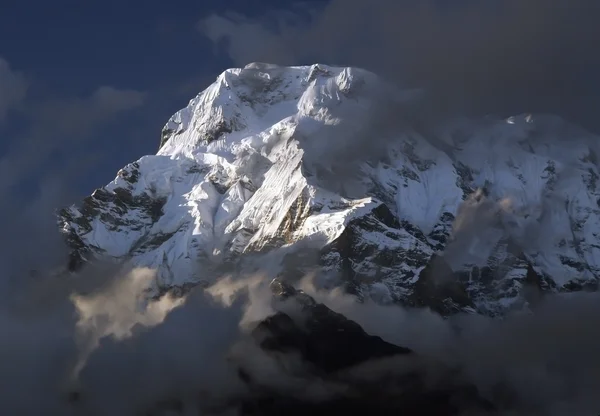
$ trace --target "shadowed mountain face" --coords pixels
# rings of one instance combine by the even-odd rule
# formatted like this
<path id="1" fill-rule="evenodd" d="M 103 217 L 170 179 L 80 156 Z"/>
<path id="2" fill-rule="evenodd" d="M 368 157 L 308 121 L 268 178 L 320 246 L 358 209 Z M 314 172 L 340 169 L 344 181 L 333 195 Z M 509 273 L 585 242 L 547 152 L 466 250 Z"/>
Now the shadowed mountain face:
<path id="1" fill-rule="evenodd" d="M 289 352 L 298 353 L 302 359 L 324 373 L 332 373 L 374 359 L 388 357 L 403 354 L 411 354 L 410 350 L 387 343 L 379 337 L 367 335 L 358 324 L 333 311 L 322 304 L 317 303 L 308 295 L 279 280 L 274 280 L 271 284 L 277 298 L 284 301 L 299 303 L 300 309 L 300 319 L 295 320 L 287 314 L 279 312 L 259 323 L 252 335 L 259 343 L 260 347 L 268 351 Z"/>

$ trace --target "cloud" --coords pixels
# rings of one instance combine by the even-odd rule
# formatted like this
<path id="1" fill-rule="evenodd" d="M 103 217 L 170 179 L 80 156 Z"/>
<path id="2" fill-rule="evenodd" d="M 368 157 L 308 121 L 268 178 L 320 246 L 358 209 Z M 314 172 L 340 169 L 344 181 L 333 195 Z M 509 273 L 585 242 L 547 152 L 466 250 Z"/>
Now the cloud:
<path id="1" fill-rule="evenodd" d="M 29 127 L 23 135 L 12 140 L 12 144 L 7 153 L 0 161 L 0 194 L 22 178 L 22 173 L 41 163 L 55 151 L 69 144 L 75 145 L 90 138 L 92 134 L 103 124 L 111 121 L 120 114 L 137 108 L 144 104 L 145 94 L 134 90 L 121 90 L 111 87 L 103 86 L 95 90 L 90 96 L 83 98 L 61 98 L 49 99 L 40 103 L 31 103 L 26 115 L 29 120 Z"/>
<path id="2" fill-rule="evenodd" d="M 600 385 L 600 360 L 596 352 L 600 345 L 600 339 L 594 336 L 600 314 L 598 293 L 577 293 L 562 295 L 549 295 L 532 313 L 514 312 L 500 320 L 482 316 L 461 314 L 448 318 L 444 318 L 428 310 L 418 309 L 406 309 L 397 305 L 380 305 L 368 300 L 360 303 L 352 296 L 340 290 L 326 291 L 315 288 L 312 277 L 306 277 L 299 285 L 318 301 L 360 324 L 368 333 L 379 336 L 389 342 L 410 348 L 422 355 L 461 369 L 469 381 L 473 382 L 486 397 L 510 404 L 511 410 L 499 415 L 535 415 L 563 416 L 571 414 L 597 414 L 600 404 L 597 392 Z"/>
<path id="3" fill-rule="evenodd" d="M 596 46 L 600 40 L 600 30 L 596 23 L 600 15 L 600 4 L 592 0 L 579 0 L 575 4 L 567 0 L 507 0 L 496 2 L 462 0 L 447 5 L 432 1 L 373 0 L 367 3 L 360 0 L 331 0 L 322 8 L 303 13 L 298 9 L 256 18 L 245 17 L 238 14 L 212 15 L 202 20 L 198 26 L 201 32 L 226 51 L 236 65 L 243 66 L 254 60 L 286 65 L 320 62 L 333 65 L 347 65 L 364 67 L 403 84 L 428 88 L 439 111 L 454 112 L 476 111 L 488 113 L 503 112 L 558 112 L 567 116 L 594 121 L 591 103 L 597 103 L 600 87 L 596 77 L 600 64 Z"/>
<path id="4" fill-rule="evenodd" d="M 31 191 L 32 195 L 24 201 L 23 197 L 6 192 L 1 195 L 3 199 L 0 208 L 0 214 L 2 218 L 2 235 L 0 239 L 0 290 L 10 292 L 12 285 L 16 284 L 26 270 L 32 271 L 54 266 L 58 262 L 65 261 L 66 253 L 61 237 L 58 232 L 53 209 L 74 197 L 64 186 L 63 179 L 59 176 L 46 174 L 40 181 L 38 185 Z"/>
<path id="5" fill-rule="evenodd" d="M 48 134 L 56 134 L 67 135 L 76 140 L 82 140 L 101 124 L 110 121 L 120 114 L 141 107 L 145 102 L 147 94 L 139 91 L 127 89 L 120 90 L 110 86 L 101 86 L 86 98 L 72 98 L 48 100 L 33 108 L 32 121 L 34 130 L 43 130 Z"/>
<path id="6" fill-rule="evenodd" d="M 20 105 L 26 96 L 29 85 L 29 83 L 26 78 L 22 73 L 13 71 L 8 62 L 0 57 L 0 122 L 3 122 L 6 118 L 8 111 Z"/>
<path id="7" fill-rule="evenodd" d="M 273 303 L 267 288 L 269 279 L 268 275 L 227 276 L 205 291 L 199 287 L 183 299 L 147 299 L 144 294 L 153 272 L 145 269 L 121 269 L 117 266 L 99 264 L 70 276 L 46 276 L 31 282 L 28 288 L 12 292 L 13 303 L 0 303 L 0 369 L 4 376 L 0 384 L 0 398 L 5 412 L 16 414 L 63 414 L 130 415 L 161 403 L 181 401 L 188 412 L 237 400 L 250 394 L 236 373 L 237 364 L 242 364 L 262 386 L 280 392 L 289 389 L 300 398 L 318 393 L 322 398 L 335 391 L 323 379 L 297 376 L 302 363 L 291 355 L 267 356 L 244 336 L 253 321 L 262 319 L 282 308 L 293 316 L 302 312 L 295 305 Z M 338 289 L 323 291 L 313 285 L 313 276 L 307 276 L 298 285 L 319 302 L 357 322 L 368 332 L 397 345 L 412 348 L 429 362 L 460 369 L 467 381 L 473 382 L 483 394 L 516 410 L 499 415 L 543 415 L 594 414 L 600 406 L 596 392 L 600 383 L 599 338 L 594 336 L 600 314 L 597 292 L 547 297 L 531 314 L 511 314 L 501 320 L 471 315 L 460 315 L 445 319 L 427 310 L 408 310 L 398 306 L 383 306 L 367 300 L 362 302 Z M 380 363 L 373 361 L 346 375 L 355 378 L 376 378 L 381 372 Z M 387 360 L 385 371 L 404 371 L 402 361 Z M 80 399 L 69 403 L 69 393 L 75 387 Z M 74 381 L 72 371 L 77 362 L 84 364 Z M 335 381 L 343 386 L 345 373 L 340 373 Z"/>
<path id="8" fill-rule="evenodd" d="M 146 327 L 152 327 L 161 323 L 169 312 L 183 303 L 183 298 L 173 298 L 167 295 L 155 301 L 148 301 L 145 297 L 155 278 L 155 271 L 142 268 L 133 270 L 124 276 L 119 276 L 111 281 L 102 292 L 89 295 L 72 294 L 70 298 L 78 313 L 78 321 L 76 325 L 80 355 L 73 372 L 73 377 L 77 377 L 80 371 L 85 365 L 89 356 L 99 345 L 101 339 L 111 336 L 118 340 L 130 338 L 133 334 L 133 328 L 138 325 Z"/>
<path id="9" fill-rule="evenodd" d="M 282 64 L 293 64 L 297 58 L 288 32 L 283 33 L 283 38 L 278 37 L 275 32 L 266 27 L 259 21 L 250 20 L 239 14 L 230 13 L 225 16 L 212 15 L 200 22 L 199 27 L 216 45 L 223 39 L 228 39 L 227 51 L 236 64 L 243 66 L 251 62 L 268 62 L 272 61 Z M 291 31 L 293 29 L 283 28 Z"/>
<path id="10" fill-rule="evenodd" d="M 121 115 L 141 107 L 145 102 L 147 94 L 139 91 L 102 86 L 86 97 L 48 98 L 42 102 L 25 101 L 22 114 L 27 118 L 25 132 L 10 139 L 7 151 L 0 159 L 0 216 L 4 221 L 4 234 L 0 240 L 0 265 L 8 264 L 0 273 L 15 275 L 20 267 L 32 269 L 41 267 L 43 262 L 63 260 L 64 250 L 61 244 L 54 216 L 54 209 L 72 202 L 74 198 L 79 196 L 73 188 L 75 183 L 96 166 L 97 157 L 89 149 L 103 137 L 97 133 Z"/>
<path id="11" fill-rule="evenodd" d="M 227 360 L 228 350 L 240 336 L 240 323 L 247 314 L 248 284 L 242 283 L 231 289 L 217 288 L 214 296 L 228 296 L 221 301 L 201 289 L 194 291 L 184 298 L 172 298 L 166 295 L 158 299 L 147 299 L 147 290 L 155 272 L 147 269 L 130 269 L 126 266 L 98 262 L 74 274 L 53 275 L 47 271 L 34 278 L 24 276 L 20 285 L 7 294 L 3 293 L 0 305 L 0 363 L 2 374 L 0 398 L 2 411 L 14 414 L 130 415 L 151 407 L 164 400 L 177 399 L 197 401 L 199 393 L 208 395 L 205 400 L 214 400 L 220 396 L 235 393 L 242 388 L 234 367 Z M 68 401 L 71 391 L 79 392 L 81 401 L 74 403 Z"/>

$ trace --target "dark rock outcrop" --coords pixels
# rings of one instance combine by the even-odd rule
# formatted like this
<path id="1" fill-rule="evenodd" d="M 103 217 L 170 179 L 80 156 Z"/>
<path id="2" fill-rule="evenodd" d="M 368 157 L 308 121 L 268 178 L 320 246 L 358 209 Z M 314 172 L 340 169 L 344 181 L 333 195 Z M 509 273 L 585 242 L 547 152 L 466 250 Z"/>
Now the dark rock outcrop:
<path id="1" fill-rule="evenodd" d="M 422 357 L 409 349 L 391 344 L 376 336 L 367 334 L 357 323 L 316 302 L 308 295 L 279 280 L 274 280 L 271 285 L 277 300 L 285 302 L 295 302 L 301 313 L 293 317 L 285 313 L 280 312 L 260 322 L 251 334 L 263 350 L 269 353 L 298 354 L 306 363 L 308 375 L 325 382 L 329 381 L 344 386 L 343 392 L 321 400 L 304 400 L 275 388 L 255 387 L 255 396 L 242 402 L 241 411 L 243 415 L 323 415 L 346 414 L 393 415 L 457 415 L 466 410 L 476 410 L 485 414 L 494 410 L 492 404 L 480 397 L 475 387 L 461 380 L 459 372 L 434 363 L 421 364 Z M 348 376 L 358 367 L 368 368 L 370 362 L 375 363 L 372 372 L 381 371 L 381 377 L 365 378 Z M 253 385 L 252 375 L 240 368 L 240 374 L 245 383 Z M 393 369 L 399 357 L 402 363 L 410 363 L 405 371 Z M 389 361 L 389 368 L 383 371 L 376 363 Z M 432 367 L 435 374 L 432 379 Z"/>
<path id="2" fill-rule="evenodd" d="M 308 295 L 279 280 L 274 280 L 271 284 L 277 298 L 284 300 L 293 299 L 301 305 L 303 322 L 299 323 L 286 314 L 281 312 L 267 318 L 256 327 L 253 334 L 263 349 L 269 351 L 297 351 L 303 359 L 324 373 L 329 373 L 346 368 L 374 359 L 412 353 L 411 350 L 388 343 L 379 337 L 367 334 L 357 323 L 348 319 L 342 315 L 333 311 L 324 305 L 317 303 Z"/>

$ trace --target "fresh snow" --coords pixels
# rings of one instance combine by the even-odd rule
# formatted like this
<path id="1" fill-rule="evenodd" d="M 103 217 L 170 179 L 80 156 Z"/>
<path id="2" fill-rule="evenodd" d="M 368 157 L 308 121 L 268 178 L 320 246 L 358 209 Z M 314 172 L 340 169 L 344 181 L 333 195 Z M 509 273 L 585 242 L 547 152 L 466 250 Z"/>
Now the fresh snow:
<path id="1" fill-rule="evenodd" d="M 123 188 L 138 196 L 164 201 L 160 217 L 152 222 L 144 209 L 131 206 L 116 225 L 100 214 L 114 209 L 113 203 L 98 202 L 101 211 L 88 218 L 88 226 L 63 218 L 62 231 L 76 235 L 88 248 L 159 270 L 158 286 L 180 285 L 210 278 L 212 272 L 241 253 L 262 252 L 299 243 L 320 249 L 337 240 L 354 220 L 366 216 L 384 202 L 397 219 L 418 229 L 425 239 L 397 229 L 393 238 L 377 231 L 363 231 L 359 245 L 420 251 L 427 259 L 436 251 L 432 232 L 451 232 L 452 219 L 458 216 L 453 237 L 456 255 L 450 261 L 455 270 L 503 261 L 501 242 L 510 239 L 518 244 L 537 271 L 552 279 L 559 289 L 570 282 L 595 282 L 600 275 L 600 204 L 597 139 L 554 116 L 520 115 L 508 119 L 460 120 L 437 127 L 433 137 L 408 128 L 399 129 L 390 137 L 378 137 L 378 129 L 364 131 L 365 119 L 379 110 L 378 103 L 406 101 L 407 93 L 391 87 L 367 70 L 321 65 L 286 67 L 254 63 L 242 69 L 230 69 L 168 120 L 163 132 L 163 145 L 155 156 L 145 156 L 125 169 L 137 170 L 135 181 L 121 173 L 104 188 L 110 192 Z M 388 299 L 395 290 L 404 293 L 398 281 L 412 282 L 425 263 L 417 267 L 404 264 L 393 278 L 372 282 L 368 291 L 377 298 Z M 365 150 L 385 139 L 386 157 L 372 158 Z M 503 278 L 511 281 L 524 276 L 524 269 L 509 270 Z M 342 182 L 339 172 L 349 172 L 358 179 Z M 67 209 L 73 219 L 83 216 L 78 207 Z M 354 265 L 356 273 L 373 267 L 367 263 Z M 404 279 L 398 272 L 411 269 L 414 274 Z M 471 192 L 485 188 L 485 195 Z"/>

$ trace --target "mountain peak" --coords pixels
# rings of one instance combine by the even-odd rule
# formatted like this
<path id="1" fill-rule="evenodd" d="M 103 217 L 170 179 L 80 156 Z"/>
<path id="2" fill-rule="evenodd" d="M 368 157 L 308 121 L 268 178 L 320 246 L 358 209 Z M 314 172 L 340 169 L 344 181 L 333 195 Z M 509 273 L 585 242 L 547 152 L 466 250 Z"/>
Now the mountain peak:
<path id="1" fill-rule="evenodd" d="M 440 125 L 422 125 L 406 119 L 414 94 L 392 86 L 367 70 L 321 65 L 287 67 L 255 62 L 244 67 L 225 70 L 211 85 L 170 118 L 164 128 L 158 154 L 145 156 L 121 169 L 114 180 L 78 205 L 60 211 L 60 224 L 72 249 L 73 267 L 98 254 L 157 270 L 156 291 L 208 282 L 233 269 L 268 268 L 269 274 L 302 275 L 308 266 L 318 266 L 324 286 L 341 285 L 358 296 L 385 302 L 411 303 L 423 271 L 436 253 L 442 253 L 461 289 L 456 292 L 469 298 L 465 305 L 483 313 L 495 314 L 528 305 L 521 292 L 534 269 L 540 290 L 577 290 L 597 284 L 600 273 L 600 249 L 596 243 L 600 227 L 600 200 L 597 139 L 554 116 L 525 114 L 505 119 L 453 120 Z M 456 304 L 458 299 L 437 299 Z M 429 266 L 427 276 L 437 271 Z"/>

